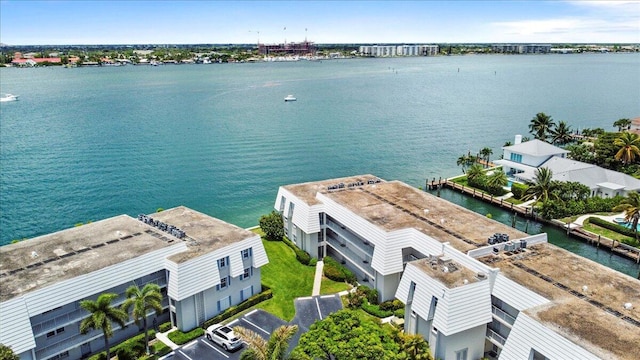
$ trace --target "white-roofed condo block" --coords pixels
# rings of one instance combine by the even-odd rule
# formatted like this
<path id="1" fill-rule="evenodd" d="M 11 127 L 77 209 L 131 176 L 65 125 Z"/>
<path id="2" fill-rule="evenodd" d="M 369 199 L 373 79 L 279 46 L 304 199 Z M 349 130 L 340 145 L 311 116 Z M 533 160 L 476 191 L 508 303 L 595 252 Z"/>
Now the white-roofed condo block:
<path id="1" fill-rule="evenodd" d="M 151 314 L 149 324 L 170 321 L 180 329 L 186 331 L 198 326 L 207 319 L 261 291 L 260 267 L 268 262 L 260 237 L 253 233 L 185 207 L 179 207 L 136 219 L 123 215 L 6 246 L 0 247 L 0 278 L 2 285 L 0 296 L 0 343 L 8 345 L 23 359 L 39 359 L 60 358 L 79 359 L 103 349 L 102 331 L 93 331 L 86 335 L 79 334 L 79 323 L 89 314 L 78 305 L 84 299 L 94 300 L 102 293 L 112 292 L 119 295 L 112 305 L 119 306 L 125 299 L 124 293 L 127 287 L 134 284 L 142 288 L 146 283 L 157 283 L 161 288 L 165 312 L 156 318 Z M 110 343 L 114 344 L 140 332 L 131 319 L 123 330 L 116 326 Z M 222 258 L 226 266 L 218 265 Z M 244 276 L 247 268 L 249 276 Z"/>
<path id="2" fill-rule="evenodd" d="M 420 334 L 429 341 L 434 357 L 442 359 L 476 359 L 484 357 L 506 359 L 634 359 L 640 350 L 640 303 L 640 281 L 575 255 L 548 243 L 545 233 L 531 236 L 397 181 L 386 182 L 370 174 L 280 187 L 274 207 L 284 215 L 286 234 L 300 247 L 315 257 L 331 255 L 355 272 L 359 282 L 377 289 L 381 300 L 397 298 L 405 303 L 405 332 Z M 628 308 L 622 305 L 629 302 L 635 305 Z"/>

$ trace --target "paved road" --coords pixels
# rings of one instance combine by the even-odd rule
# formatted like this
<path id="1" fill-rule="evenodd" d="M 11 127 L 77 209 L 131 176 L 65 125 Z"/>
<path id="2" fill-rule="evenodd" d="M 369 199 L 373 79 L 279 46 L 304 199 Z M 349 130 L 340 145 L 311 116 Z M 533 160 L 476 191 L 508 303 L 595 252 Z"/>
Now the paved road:
<path id="1" fill-rule="evenodd" d="M 290 342 L 290 351 L 297 345 L 301 335 L 309 330 L 310 326 L 316 321 L 326 318 L 330 314 L 343 308 L 339 295 L 330 295 L 301 298 L 296 299 L 294 303 L 296 311 L 296 316 L 289 324 L 298 325 L 299 329 Z M 175 350 L 173 356 L 167 359 L 192 360 L 207 359 L 238 360 L 245 346 L 234 352 L 228 352 L 204 337 L 201 337 Z M 232 327 L 241 326 L 254 331 L 261 336 L 267 339 L 276 328 L 287 323 L 281 319 L 263 310 L 255 310 L 227 324 Z"/>

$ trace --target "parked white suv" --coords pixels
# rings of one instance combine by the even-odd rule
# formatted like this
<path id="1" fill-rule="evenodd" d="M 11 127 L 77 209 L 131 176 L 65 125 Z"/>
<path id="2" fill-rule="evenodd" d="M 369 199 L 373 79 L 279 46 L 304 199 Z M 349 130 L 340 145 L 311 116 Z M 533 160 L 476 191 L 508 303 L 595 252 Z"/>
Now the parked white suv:
<path id="1" fill-rule="evenodd" d="M 230 327 L 220 324 L 216 324 L 207 328 L 205 332 L 207 339 L 217 344 L 222 347 L 227 351 L 234 350 L 242 346 L 242 342 L 233 331 Z"/>

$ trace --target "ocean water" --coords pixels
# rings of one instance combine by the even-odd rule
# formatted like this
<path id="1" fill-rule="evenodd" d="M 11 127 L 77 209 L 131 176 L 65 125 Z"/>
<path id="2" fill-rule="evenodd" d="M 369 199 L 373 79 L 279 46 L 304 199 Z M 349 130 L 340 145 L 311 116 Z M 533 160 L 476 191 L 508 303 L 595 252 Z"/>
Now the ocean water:
<path id="1" fill-rule="evenodd" d="M 271 211 L 279 185 L 366 173 L 422 187 L 426 178 L 448 177 L 462 172 L 455 164 L 460 155 L 490 146 L 497 158 L 505 141 L 512 141 L 515 133 L 527 135 L 529 120 L 542 111 L 577 128 L 600 127 L 612 130 L 615 119 L 640 117 L 640 54 L 585 54 L 536 56 L 482 56 L 338 60 L 315 62 L 107 67 L 66 69 L 62 68 L 0 69 L 0 93 L 20 94 L 20 101 L 0 104 L 0 244 L 62 230 L 81 222 L 94 221 L 121 214 L 134 215 L 184 205 L 243 227 L 255 226 L 260 215 Z M 299 101 L 284 103 L 283 97 L 293 93 Z"/>

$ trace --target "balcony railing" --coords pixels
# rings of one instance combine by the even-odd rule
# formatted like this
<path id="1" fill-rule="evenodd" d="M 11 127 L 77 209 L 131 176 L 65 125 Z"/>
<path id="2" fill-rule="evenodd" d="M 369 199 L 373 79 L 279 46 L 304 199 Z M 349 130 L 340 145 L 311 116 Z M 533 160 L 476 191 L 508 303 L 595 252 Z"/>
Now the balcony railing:
<path id="1" fill-rule="evenodd" d="M 503 347 L 506 341 L 506 339 L 502 336 L 496 332 L 488 328 L 486 333 L 486 337 L 491 341 L 497 345 L 501 347 Z"/>
<path id="2" fill-rule="evenodd" d="M 516 319 L 512 316 L 494 305 L 492 305 L 492 312 L 494 316 L 511 326 L 513 325 Z"/>
<path id="3" fill-rule="evenodd" d="M 342 238 L 339 240 L 344 240 L 365 254 L 369 256 L 373 256 L 373 245 L 367 241 L 360 238 L 352 234 L 347 230 L 346 230 L 339 225 L 334 222 L 327 220 L 327 228 L 331 230 L 335 233 Z"/>
<path id="4" fill-rule="evenodd" d="M 327 238 L 327 242 L 335 251 L 339 253 L 354 266 L 364 273 L 370 277 L 374 277 L 374 272 L 372 266 L 371 268 L 370 259 L 364 259 L 350 248 L 351 245 L 343 246 L 338 240 L 328 237 Z"/>
<path id="5" fill-rule="evenodd" d="M 78 322 L 88 316 L 88 312 L 81 307 L 70 312 L 61 315 L 49 320 L 38 323 L 31 327 L 35 337 L 41 336 L 48 332 L 67 325 Z M 147 283 L 154 283 L 160 286 L 161 288 L 166 287 L 166 277 L 159 277 Z M 125 294 L 119 294 L 119 296 L 113 301 L 112 306 L 120 306 L 126 299 Z"/>

